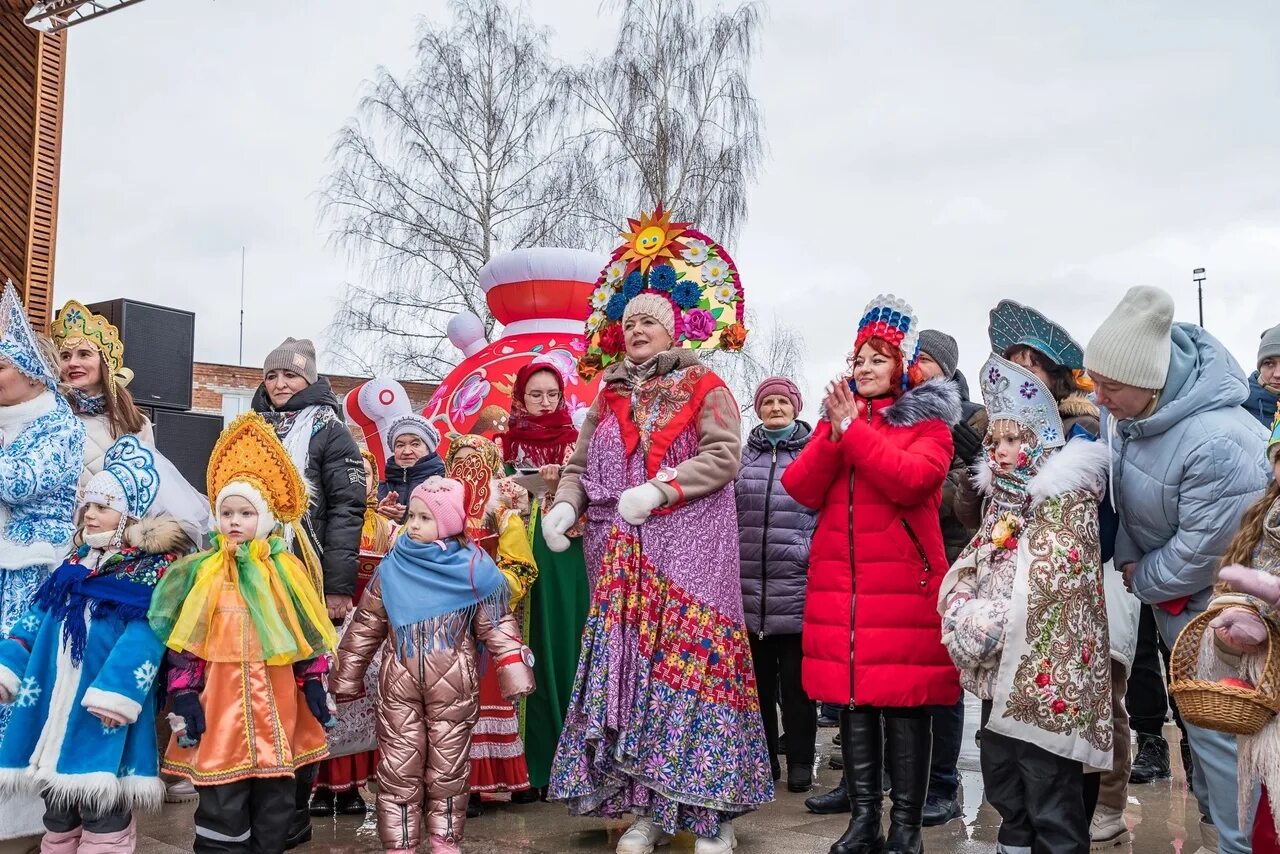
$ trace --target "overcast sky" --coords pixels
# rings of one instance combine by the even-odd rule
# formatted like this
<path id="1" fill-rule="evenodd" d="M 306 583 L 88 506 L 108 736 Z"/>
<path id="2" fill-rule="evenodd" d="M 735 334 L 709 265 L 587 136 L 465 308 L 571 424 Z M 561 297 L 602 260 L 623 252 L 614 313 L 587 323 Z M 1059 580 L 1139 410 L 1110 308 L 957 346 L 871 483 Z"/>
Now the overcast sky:
<path id="1" fill-rule="evenodd" d="M 1252 371 L 1259 331 L 1280 321 L 1280 5 L 1271 2 L 983 3 L 816 0 L 771 5 L 753 83 L 764 112 L 769 148 L 764 174 L 752 193 L 749 223 L 732 251 L 750 302 L 765 321 L 774 315 L 803 332 L 809 356 L 806 386 L 814 391 L 841 366 L 864 302 L 889 290 L 913 303 L 923 323 L 956 335 L 970 377 L 986 355 L 986 312 L 1001 296 L 1024 300 L 1065 324 L 1083 344 L 1129 285 L 1156 284 L 1175 294 L 1180 321 L 1197 319 L 1192 267 L 1207 267 L 1206 323 Z M 346 282 L 364 275 L 329 246 L 315 209 L 334 133 L 352 112 L 362 84 L 380 64 L 399 71 L 409 64 L 416 19 L 445 15 L 441 0 L 306 0 L 152 0 L 70 31 L 55 299 L 90 301 L 124 296 L 196 311 L 198 360 L 237 362 L 241 246 L 247 246 L 248 307 L 243 361 L 256 365 L 284 335 L 320 337 Z M 532 17 L 555 31 L 554 52 L 574 62 L 609 45 L 613 27 L 590 0 L 534 0 Z"/>

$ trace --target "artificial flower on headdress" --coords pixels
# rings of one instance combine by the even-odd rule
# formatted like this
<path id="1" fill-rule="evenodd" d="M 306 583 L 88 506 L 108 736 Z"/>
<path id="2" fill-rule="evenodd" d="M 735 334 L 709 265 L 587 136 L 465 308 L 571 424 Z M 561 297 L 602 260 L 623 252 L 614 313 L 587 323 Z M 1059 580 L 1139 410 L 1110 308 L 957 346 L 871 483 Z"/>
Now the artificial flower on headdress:
<path id="1" fill-rule="evenodd" d="M 133 379 L 134 373 L 124 365 L 124 346 L 118 329 L 103 316 L 93 312 L 78 301 L 69 300 L 59 312 L 50 330 L 51 338 L 59 351 L 84 345 L 98 352 L 102 357 L 108 369 L 104 385 L 109 394 L 114 393 L 115 388 L 127 386 Z"/>
<path id="2" fill-rule="evenodd" d="M 628 219 L 628 229 L 620 233 L 625 242 L 613 251 L 608 265 L 602 270 L 590 298 L 591 313 L 585 328 L 589 347 L 578 363 L 579 376 L 589 380 L 601 369 L 624 356 L 622 319 L 628 302 L 641 294 L 654 293 L 671 304 L 676 332 L 675 345 L 696 350 L 742 350 L 747 335 L 743 292 L 736 265 L 723 247 L 685 222 L 673 222 L 671 214 L 658 205 L 653 212 L 642 212 L 638 218 Z"/>
<path id="3" fill-rule="evenodd" d="M 10 363 L 23 375 L 34 381 L 42 383 L 51 390 L 56 389 L 58 381 L 58 371 L 46 361 L 36 335 L 29 322 L 22 302 L 12 281 L 6 280 L 3 294 L 0 298 L 0 358 Z"/>

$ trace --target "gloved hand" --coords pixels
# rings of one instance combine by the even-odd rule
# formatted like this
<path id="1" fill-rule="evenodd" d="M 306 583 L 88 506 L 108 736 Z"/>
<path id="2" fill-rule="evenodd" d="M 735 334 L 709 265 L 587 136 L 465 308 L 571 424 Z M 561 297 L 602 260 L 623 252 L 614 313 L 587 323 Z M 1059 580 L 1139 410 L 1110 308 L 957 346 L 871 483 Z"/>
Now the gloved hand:
<path id="1" fill-rule="evenodd" d="M 569 548 L 570 542 L 565 534 L 571 528 L 577 520 L 577 515 L 568 503 L 557 503 L 542 516 L 542 530 L 543 536 L 549 548 L 554 552 L 564 552 Z"/>
<path id="2" fill-rule="evenodd" d="M 1217 638 L 1224 646 L 1236 652 L 1253 652 L 1267 641 L 1267 628 L 1261 617 L 1255 612 L 1245 607 L 1229 607 L 1208 624 L 1214 630 Z"/>
<path id="3" fill-rule="evenodd" d="M 638 526 L 647 520 L 654 510 L 662 506 L 665 502 L 665 498 L 661 490 L 652 483 L 645 483 L 622 492 L 618 504 L 618 512 L 627 523 Z"/>
<path id="4" fill-rule="evenodd" d="M 1280 578 L 1265 572 L 1236 564 L 1220 569 L 1219 578 L 1227 583 L 1236 591 L 1259 598 L 1270 605 L 1280 607 Z"/>
<path id="5" fill-rule="evenodd" d="M 314 718 L 327 730 L 336 726 L 337 722 L 333 717 L 328 706 L 328 694 L 320 678 L 311 678 L 305 680 L 302 685 L 302 690 L 308 709 Z"/>
<path id="6" fill-rule="evenodd" d="M 195 747 L 199 742 L 206 729 L 206 721 L 198 692 L 191 690 L 177 692 L 173 698 L 173 713 L 184 720 L 186 727 L 185 731 L 178 735 L 178 745 L 185 748 Z"/>
<path id="7" fill-rule="evenodd" d="M 951 430 L 955 454 L 968 464 L 974 461 L 983 449 L 982 436 L 968 424 L 963 421 L 953 426 Z"/>

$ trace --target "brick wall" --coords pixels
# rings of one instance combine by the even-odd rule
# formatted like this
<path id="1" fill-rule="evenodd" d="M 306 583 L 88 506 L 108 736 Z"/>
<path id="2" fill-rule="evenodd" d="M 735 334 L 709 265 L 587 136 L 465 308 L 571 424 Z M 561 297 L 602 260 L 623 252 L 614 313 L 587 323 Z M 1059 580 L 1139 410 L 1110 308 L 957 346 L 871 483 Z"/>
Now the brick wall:
<path id="1" fill-rule="evenodd" d="M 229 395 L 244 399 L 242 410 L 247 410 L 249 399 L 262 381 L 262 371 L 260 367 L 248 367 L 196 362 L 193 367 L 193 411 L 214 414 L 224 414 L 224 396 Z M 435 383 L 401 381 L 417 411 L 423 409 L 436 388 Z M 328 378 L 340 401 L 353 388 L 369 378 L 340 375 L 321 374 Z"/>

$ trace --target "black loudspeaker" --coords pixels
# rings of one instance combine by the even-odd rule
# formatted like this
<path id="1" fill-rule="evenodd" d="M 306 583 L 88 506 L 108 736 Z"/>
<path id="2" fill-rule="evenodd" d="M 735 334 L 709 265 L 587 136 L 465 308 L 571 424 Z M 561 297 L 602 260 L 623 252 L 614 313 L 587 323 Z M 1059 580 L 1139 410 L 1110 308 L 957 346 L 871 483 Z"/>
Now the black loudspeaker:
<path id="1" fill-rule="evenodd" d="M 125 364 L 136 374 L 128 389 L 138 405 L 171 410 L 190 410 L 192 401 L 194 341 L 194 313 L 126 299 L 117 299 L 87 306 L 92 311 L 102 315 L 118 329 L 125 349 Z"/>
<path id="2" fill-rule="evenodd" d="M 219 415 L 158 409 L 149 411 L 144 410 L 152 420 L 156 447 L 179 471 L 190 484 L 202 493 L 206 491 L 207 469 L 212 451 L 223 428 L 223 418 Z"/>

